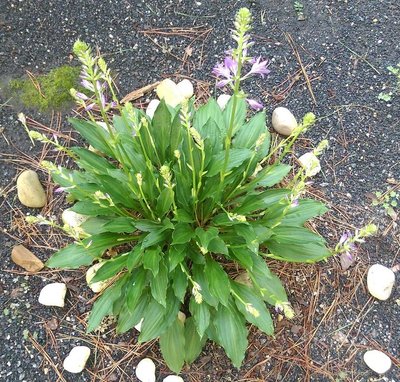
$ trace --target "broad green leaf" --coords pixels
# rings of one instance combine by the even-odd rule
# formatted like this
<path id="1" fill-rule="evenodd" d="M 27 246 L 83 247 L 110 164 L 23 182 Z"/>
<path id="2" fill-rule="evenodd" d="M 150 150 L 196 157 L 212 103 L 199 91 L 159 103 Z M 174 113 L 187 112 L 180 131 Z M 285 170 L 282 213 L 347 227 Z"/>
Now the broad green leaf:
<path id="1" fill-rule="evenodd" d="M 202 296 L 204 301 L 206 301 L 209 305 L 214 307 L 218 306 L 219 303 L 217 298 L 212 295 L 208 286 L 208 274 L 206 279 L 206 276 L 205 265 L 195 264 L 192 267 L 193 280 L 199 284 L 201 288 L 201 292 L 200 292 Z"/>
<path id="2" fill-rule="evenodd" d="M 270 142 L 270 134 L 266 126 L 266 117 L 265 112 L 260 112 L 251 118 L 249 122 L 241 126 L 234 139 L 231 147 L 238 148 L 256 149 L 256 144 L 262 134 L 265 134 L 265 138 L 263 142 L 258 149 L 260 157 L 265 157 L 268 151 L 269 146 Z"/>
<path id="3" fill-rule="evenodd" d="M 171 134 L 171 115 L 166 104 L 162 99 L 155 112 L 151 122 L 151 130 L 154 142 L 156 146 L 157 152 L 161 163 L 164 163 L 165 159 L 166 151 L 169 145 Z"/>
<path id="4" fill-rule="evenodd" d="M 185 245 L 171 245 L 168 252 L 169 266 L 169 270 L 171 271 L 176 268 L 177 265 L 182 262 L 186 255 L 187 246 Z"/>
<path id="5" fill-rule="evenodd" d="M 159 270 L 156 276 L 154 274 L 150 281 L 151 293 L 154 299 L 160 304 L 165 307 L 166 305 L 166 297 L 168 282 L 168 270 L 165 264 L 161 261 L 159 265 Z"/>
<path id="6" fill-rule="evenodd" d="M 218 229 L 214 227 L 210 227 L 206 230 L 202 228 L 198 227 L 197 229 L 196 227 L 195 233 L 200 242 L 200 246 L 204 252 L 202 253 L 206 253 L 208 250 L 208 246 L 211 241 L 217 237 L 218 237 Z"/>
<path id="7" fill-rule="evenodd" d="M 105 131 L 101 126 L 96 123 L 79 119 L 74 118 L 70 118 L 69 121 L 72 125 L 74 129 L 78 131 L 82 137 L 88 141 L 90 145 L 104 153 L 110 156 L 115 158 L 113 150 L 111 144 L 110 146 L 111 138 L 109 132 Z"/>
<path id="8" fill-rule="evenodd" d="M 259 290 L 264 300 L 275 307 L 275 303 L 287 302 L 288 300 L 286 293 L 281 281 L 275 274 L 271 272 L 267 265 L 265 261 L 262 257 L 251 252 L 248 253 L 252 258 L 253 264 L 253 268 L 247 270 L 253 282 Z"/>
<path id="9" fill-rule="evenodd" d="M 95 275 L 91 281 L 91 283 L 93 283 L 105 280 L 110 278 L 114 276 L 126 266 L 127 258 L 128 258 L 127 254 L 124 254 L 106 261 L 105 262 L 98 270 Z"/>
<path id="10" fill-rule="evenodd" d="M 152 246 L 156 244 L 163 243 L 165 242 L 167 238 L 169 238 L 170 234 L 164 229 L 162 229 L 158 231 L 153 231 L 146 235 L 146 236 L 142 241 L 142 249 L 145 249 Z"/>
<path id="11" fill-rule="evenodd" d="M 172 234 L 172 236 L 173 240 L 172 245 L 181 244 L 185 244 L 189 242 L 194 236 L 194 232 L 192 227 L 187 223 L 177 223 Z"/>
<path id="12" fill-rule="evenodd" d="M 158 275 L 159 269 L 159 264 L 162 258 L 161 254 L 162 255 L 160 247 L 157 247 L 153 248 L 148 248 L 144 251 L 143 258 L 143 267 L 151 271 L 154 277 Z"/>
<path id="13" fill-rule="evenodd" d="M 136 245 L 128 254 L 128 256 L 126 264 L 127 269 L 131 272 L 142 260 L 143 252 L 140 246 L 138 245 Z"/>
<path id="14" fill-rule="evenodd" d="M 245 325 L 245 320 L 231 301 L 228 306 L 220 306 L 215 313 L 214 323 L 219 344 L 224 348 L 226 353 L 235 367 L 239 368 L 244 358 L 248 343 L 247 338 L 248 332 Z"/>
<path id="15" fill-rule="evenodd" d="M 119 312 L 118 321 L 116 329 L 117 333 L 123 333 L 129 330 L 140 322 L 143 317 L 146 308 L 148 304 L 149 298 L 147 292 L 144 292 L 139 298 L 134 310 L 130 309 L 126 303 Z"/>
<path id="16" fill-rule="evenodd" d="M 193 319 L 194 318 L 190 317 L 185 320 L 185 361 L 190 364 L 199 356 L 204 345 L 207 337 L 203 336 L 201 339 L 198 333 Z"/>
<path id="17" fill-rule="evenodd" d="M 235 149 L 231 148 L 229 152 L 229 158 L 226 170 L 228 172 L 234 168 L 241 165 L 248 159 L 252 156 L 252 151 L 246 148 Z M 207 177 L 211 177 L 216 175 L 223 169 L 225 157 L 225 151 L 221 151 L 221 152 L 213 156 L 206 174 Z"/>
<path id="18" fill-rule="evenodd" d="M 147 284 L 148 283 L 146 279 L 147 273 L 143 268 L 139 268 L 133 272 L 127 284 L 126 293 L 126 305 L 130 311 L 134 311 L 142 295 L 143 295 L 143 291 Z"/>
<path id="19" fill-rule="evenodd" d="M 200 107 L 195 113 L 193 120 L 193 125 L 198 132 L 204 131 L 204 127 L 210 119 L 215 123 L 220 133 L 225 133 L 226 129 L 221 109 L 215 100 L 216 99 L 210 98 L 208 102 Z"/>
<path id="20" fill-rule="evenodd" d="M 233 135 L 241 128 L 245 121 L 247 110 L 247 105 L 245 99 L 241 97 L 237 97 L 236 105 L 235 114 L 233 122 Z M 231 120 L 232 112 L 234 105 L 235 99 L 234 101 L 235 96 L 232 96 L 225 107 L 223 113 L 226 128 L 227 132 L 232 121 Z"/>
<path id="21" fill-rule="evenodd" d="M 115 166 L 106 159 L 87 149 L 80 147 L 74 147 L 70 149 L 80 158 L 76 161 L 79 166 L 87 171 L 99 174 L 103 174 L 107 173 L 107 169 L 115 169 Z"/>
<path id="22" fill-rule="evenodd" d="M 237 248 L 232 247 L 230 250 L 231 254 L 241 266 L 247 269 L 251 270 L 253 266 L 252 253 L 252 251 L 247 248 L 241 247 L 235 247 Z"/>
<path id="23" fill-rule="evenodd" d="M 92 235 L 91 237 L 87 238 L 82 241 L 84 247 L 87 252 L 93 256 L 100 257 L 106 250 L 125 243 L 130 243 L 140 238 L 139 236 L 125 235 L 120 234 L 116 233 L 107 233 L 109 232 L 96 235 Z"/>
<path id="24" fill-rule="evenodd" d="M 258 185 L 256 186 L 270 187 L 274 186 L 283 180 L 285 176 L 290 172 L 291 166 L 284 164 L 277 164 L 279 165 L 273 164 L 275 165 L 268 166 L 258 173 L 256 178 L 250 183 Z"/>
<path id="25" fill-rule="evenodd" d="M 210 312 L 208 304 L 204 300 L 201 304 L 196 303 L 194 297 L 191 297 L 189 305 L 189 309 L 194 320 L 196 325 L 196 329 L 201 339 L 204 334 L 210 323 Z"/>
<path id="26" fill-rule="evenodd" d="M 83 215 L 94 216 L 100 216 L 98 215 L 107 216 L 111 216 L 115 214 L 115 212 L 111 209 L 109 209 L 105 207 L 100 206 L 91 200 L 85 199 L 87 200 L 82 200 L 75 203 L 70 209 L 71 210 L 75 212 Z"/>
<path id="27" fill-rule="evenodd" d="M 181 118 L 180 113 L 177 113 L 173 119 L 171 126 L 171 133 L 169 138 L 170 142 L 169 153 L 169 158 L 166 158 L 170 160 L 175 157 L 174 156 L 174 152 L 178 149 L 182 139 L 182 131 Z"/>
<path id="28" fill-rule="evenodd" d="M 70 244 L 52 255 L 46 262 L 46 266 L 50 268 L 70 268 L 75 269 L 80 267 L 84 265 L 86 266 L 91 264 L 96 258 L 88 253 L 83 247 L 82 245 L 74 244 Z"/>
<path id="29" fill-rule="evenodd" d="M 108 315 L 112 314 L 113 310 L 113 306 L 117 299 L 119 299 L 121 295 L 121 290 L 124 285 L 127 281 L 129 275 L 127 274 L 122 277 L 118 280 L 111 286 L 106 289 L 100 297 L 95 302 L 89 316 L 88 322 L 87 333 L 89 333 L 96 329 L 100 324 L 103 318 Z"/>
<path id="30" fill-rule="evenodd" d="M 288 225 L 292 226 L 297 225 L 302 225 L 308 220 L 312 218 L 323 214 L 328 211 L 328 208 L 321 202 L 310 199 L 300 199 L 298 206 L 290 209 L 283 219 L 282 222 L 283 225 Z"/>
<path id="31" fill-rule="evenodd" d="M 181 269 L 182 268 L 178 267 L 173 270 L 172 277 L 171 276 L 172 282 L 172 286 L 175 296 L 183 303 L 185 298 L 188 285 L 188 279 L 186 275 Z"/>
<path id="32" fill-rule="evenodd" d="M 219 263 L 215 261 L 209 256 L 207 256 L 206 259 L 205 271 L 208 283 L 209 289 L 211 294 L 219 300 L 225 307 L 228 303 L 230 292 L 230 288 L 229 277 Z"/>
<path id="33" fill-rule="evenodd" d="M 174 199 L 174 193 L 172 189 L 168 188 L 164 188 L 157 199 L 157 204 L 156 208 L 157 216 L 161 219 L 170 209 Z"/>
<path id="34" fill-rule="evenodd" d="M 274 329 L 273 322 L 270 313 L 266 307 L 265 303 L 256 293 L 255 289 L 239 283 L 235 282 L 231 282 L 232 287 L 234 291 L 239 297 L 242 300 L 253 308 L 255 309 L 254 314 L 251 314 L 246 308 L 241 301 L 239 301 L 234 295 L 235 302 L 237 307 L 239 311 L 243 314 L 247 321 L 257 326 L 260 330 L 269 335 L 273 335 Z"/>
<path id="35" fill-rule="evenodd" d="M 208 250 L 213 253 L 218 253 L 226 255 L 228 255 L 228 248 L 223 240 L 219 237 L 215 237 L 209 242 L 208 246 Z"/>
<path id="36" fill-rule="evenodd" d="M 185 340 L 184 325 L 177 317 L 172 324 L 164 333 L 160 335 L 159 343 L 161 352 L 166 363 L 169 368 L 176 373 L 180 372 L 183 366 L 185 358 Z"/>
<path id="37" fill-rule="evenodd" d="M 135 231 L 136 231 L 135 223 L 135 219 L 128 217 L 116 217 L 118 218 L 114 218 L 103 225 L 105 230 L 106 228 L 107 232 L 125 233 L 131 233 Z"/>
<path id="38" fill-rule="evenodd" d="M 290 190 L 284 189 L 271 189 L 256 194 L 252 194 L 246 197 L 237 199 L 238 200 L 233 201 L 238 204 L 238 207 L 234 208 L 235 213 L 244 215 L 260 210 L 264 210 L 274 205 L 283 199 L 290 195 Z"/>
<path id="39" fill-rule="evenodd" d="M 272 241 L 281 244 L 304 244 L 313 243 L 324 244 L 326 239 L 312 232 L 308 229 L 303 227 L 293 226 L 286 226 L 282 224 L 271 229 L 273 233 L 271 237 L 268 242 Z"/>

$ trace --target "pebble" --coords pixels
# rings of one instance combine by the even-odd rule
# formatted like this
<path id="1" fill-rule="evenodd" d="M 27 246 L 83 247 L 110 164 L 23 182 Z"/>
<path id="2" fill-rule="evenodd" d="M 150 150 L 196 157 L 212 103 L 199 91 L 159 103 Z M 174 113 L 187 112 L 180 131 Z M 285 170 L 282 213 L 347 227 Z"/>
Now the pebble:
<path id="1" fill-rule="evenodd" d="M 63 363 L 64 369 L 71 373 L 78 373 L 82 372 L 85 367 L 87 361 L 90 356 L 91 351 L 89 347 L 83 346 L 76 346 L 71 350 L 69 354 L 65 359 Z"/>
<path id="2" fill-rule="evenodd" d="M 22 245 L 17 245 L 12 249 L 11 256 L 12 261 L 26 270 L 30 272 L 37 272 L 44 268 L 44 263 L 38 258 L 30 251 Z"/>
<path id="3" fill-rule="evenodd" d="M 135 371 L 136 377 L 142 382 L 154 382 L 156 381 L 155 370 L 156 370 L 154 362 L 151 359 L 147 358 L 143 358 L 138 364 Z"/>
<path id="4" fill-rule="evenodd" d="M 64 307 L 65 303 L 65 297 L 67 289 L 65 283 L 52 283 L 45 286 L 41 291 L 39 297 L 39 303 L 43 305 L 50 306 Z"/>
<path id="5" fill-rule="evenodd" d="M 378 264 L 374 264 L 369 268 L 367 278 L 367 286 L 369 291 L 371 295 L 378 299 L 383 301 L 388 299 L 390 297 L 393 287 L 395 283 L 395 276 L 394 272 L 390 269 L 382 265 Z"/>
<path id="6" fill-rule="evenodd" d="M 272 126 L 276 132 L 284 136 L 289 136 L 298 125 L 296 120 L 294 116 L 287 108 L 283 107 L 278 107 L 273 110 L 272 116 Z"/>
<path id="7" fill-rule="evenodd" d="M 188 99 L 193 96 L 193 86 L 190 81 L 186 79 L 177 84 L 173 81 L 168 78 L 164 80 L 157 86 L 156 91 L 157 95 L 160 99 L 164 99 L 167 104 L 172 107 L 176 107 L 179 104 L 186 99 Z"/>
<path id="8" fill-rule="evenodd" d="M 47 200 L 45 191 L 39 180 L 39 178 L 36 172 L 32 170 L 24 170 L 19 176 L 17 180 L 17 190 L 18 198 L 22 204 L 28 207 L 35 208 L 41 208 L 45 206 Z"/>
<path id="9" fill-rule="evenodd" d="M 172 375 L 170 375 L 163 379 L 163 382 L 184 382 L 183 378 L 178 376 Z"/>
<path id="10" fill-rule="evenodd" d="M 88 216 L 82 215 L 75 212 L 69 209 L 65 209 L 67 210 L 64 210 L 61 217 L 64 224 L 67 225 L 72 228 L 78 228 L 82 224 L 88 219 Z"/>
<path id="11" fill-rule="evenodd" d="M 102 291 L 107 286 L 108 280 L 99 281 L 94 283 L 91 283 L 91 281 L 94 277 L 96 273 L 101 267 L 103 264 L 103 262 L 100 262 L 93 265 L 89 268 L 88 269 L 86 273 L 86 280 L 87 284 L 91 290 L 95 293 L 98 293 Z"/>
<path id="12" fill-rule="evenodd" d="M 312 152 L 308 152 L 304 154 L 298 159 L 298 160 L 301 165 L 306 171 L 306 176 L 310 177 L 314 176 L 320 172 L 321 170 L 320 162 L 316 155 Z"/>
<path id="13" fill-rule="evenodd" d="M 364 355 L 364 360 L 368 367 L 375 372 L 379 374 L 383 374 L 387 372 L 391 367 L 392 365 L 392 361 L 387 355 L 380 351 L 376 350 L 368 350 Z"/>
<path id="14" fill-rule="evenodd" d="M 222 94 L 217 98 L 217 102 L 222 111 L 223 110 L 224 110 L 231 97 L 231 95 L 226 94 Z"/>
<path id="15" fill-rule="evenodd" d="M 180 92 L 184 98 L 188 99 L 192 97 L 194 93 L 194 89 L 192 84 L 188 79 L 184 79 L 177 84 L 177 87 Z"/>
<path id="16" fill-rule="evenodd" d="M 152 100 L 151 100 L 146 109 L 146 114 L 152 119 L 154 116 L 154 114 L 160 102 L 159 100 L 154 99 Z"/>

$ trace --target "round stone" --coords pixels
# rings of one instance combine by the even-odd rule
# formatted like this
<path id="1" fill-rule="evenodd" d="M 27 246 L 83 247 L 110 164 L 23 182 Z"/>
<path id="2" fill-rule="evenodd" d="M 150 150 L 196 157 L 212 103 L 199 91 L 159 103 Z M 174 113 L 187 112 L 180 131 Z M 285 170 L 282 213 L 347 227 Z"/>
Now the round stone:
<path id="1" fill-rule="evenodd" d="M 391 367 L 392 363 L 390 358 L 387 355 L 380 351 L 376 350 L 370 350 L 365 353 L 363 359 L 364 357 L 364 361 L 370 369 L 379 374 L 383 374 L 387 372 Z"/>
<path id="2" fill-rule="evenodd" d="M 41 208 L 45 206 L 46 202 L 46 194 L 44 189 L 39 180 L 39 178 L 36 172 L 32 170 L 24 170 L 19 176 L 17 180 L 17 190 L 18 198 L 22 204 L 28 207 L 35 208 Z"/>
<path id="3" fill-rule="evenodd" d="M 272 126 L 276 132 L 280 134 L 285 136 L 289 136 L 298 125 L 296 119 L 292 113 L 287 108 L 283 107 L 278 107 L 273 110 L 272 116 Z"/>
<path id="4" fill-rule="evenodd" d="M 390 269 L 382 265 L 378 264 L 374 264 L 369 268 L 367 278 L 367 286 L 369 291 L 371 295 L 380 300 L 387 300 L 390 296 L 392 292 L 393 287 L 395 283 L 395 276 L 394 272 Z"/>

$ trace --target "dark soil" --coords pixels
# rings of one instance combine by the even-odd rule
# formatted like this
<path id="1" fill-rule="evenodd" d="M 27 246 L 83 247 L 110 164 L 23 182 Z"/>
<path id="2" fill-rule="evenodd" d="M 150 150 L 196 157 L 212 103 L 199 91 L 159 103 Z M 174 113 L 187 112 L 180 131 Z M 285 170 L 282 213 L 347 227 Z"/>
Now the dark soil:
<path id="1" fill-rule="evenodd" d="M 38 75 L 65 64 L 75 64 L 70 52 L 74 41 L 79 37 L 101 51 L 116 75 L 121 97 L 130 91 L 168 76 L 188 76 L 197 81 L 197 96 L 214 89 L 211 68 L 233 44 L 229 32 L 235 12 L 242 6 L 250 7 L 254 17 L 254 54 L 270 59 L 271 76 L 247 85 L 252 95 L 264 99 L 269 112 L 278 104 L 290 108 L 298 118 L 312 110 L 319 118 L 318 123 L 297 146 L 296 155 L 326 138 L 331 145 L 323 157 L 323 172 L 314 179 L 311 193 L 327 201 L 333 213 L 315 223 L 333 246 L 343 230 L 361 226 L 371 220 L 380 225 L 380 233 L 359 250 L 357 263 L 347 272 L 341 271 L 337 258 L 323 264 L 300 266 L 271 264 L 287 283 L 289 296 L 297 312 L 297 318 L 292 322 L 276 320 L 277 332 L 273 340 L 252 329 L 247 357 L 241 370 L 234 369 L 221 349 L 209 343 L 196 363 L 181 372 L 185 381 L 400 381 L 400 314 L 398 285 L 388 301 L 382 302 L 370 297 L 366 288 L 367 265 L 378 262 L 389 267 L 399 263 L 400 231 L 379 207 L 371 207 L 370 192 L 386 190 L 388 177 L 400 182 L 400 95 L 395 95 L 390 104 L 377 99 L 383 87 L 394 86 L 396 80 L 385 68 L 400 62 L 400 6 L 397 0 L 355 1 L 312 0 L 303 2 L 306 21 L 298 21 L 291 0 L 227 1 L 162 0 L 130 1 L 2 0 L 0 10 L 0 83 L 6 84 L 9 79 L 22 77 L 26 70 Z M 1 234 L 0 256 L 0 381 L 135 381 L 134 367 L 142 357 L 149 356 L 156 361 L 158 381 L 169 374 L 156 345 L 137 347 L 133 332 L 125 336 L 115 336 L 111 325 L 101 336 L 84 335 L 86 313 L 90 310 L 92 294 L 84 285 L 84 271 L 66 272 L 43 272 L 37 275 L 28 275 L 10 261 L 11 247 L 22 242 L 44 260 L 67 241 L 60 233 L 26 227 L 23 215 L 41 213 L 21 206 L 16 197 L 15 181 L 20 169 L 36 168 L 43 149 L 38 143 L 33 147 L 17 117 L 17 101 L 4 97 L 4 91 L 0 103 L 0 209 Z M 37 301 L 40 289 L 51 280 L 66 282 L 69 290 L 65 309 L 42 307 Z M 74 344 L 87 344 L 96 355 L 91 357 L 87 370 L 76 376 L 63 371 L 62 362 Z M 362 361 L 364 351 L 376 348 L 390 355 L 394 364 L 383 380 L 379 379 Z M 69 131 L 65 112 L 59 117 L 23 110 L 33 119 L 64 133 Z M 290 34 L 310 78 L 314 101 L 302 75 L 287 89 L 300 67 L 285 33 Z M 60 216 L 63 199 L 52 199 L 41 214 Z M 153 29 L 178 27 L 185 30 L 198 27 L 197 32 L 187 37 L 175 29 L 176 35 L 165 35 Z M 52 190 L 47 174 L 40 172 L 41 180 Z"/>

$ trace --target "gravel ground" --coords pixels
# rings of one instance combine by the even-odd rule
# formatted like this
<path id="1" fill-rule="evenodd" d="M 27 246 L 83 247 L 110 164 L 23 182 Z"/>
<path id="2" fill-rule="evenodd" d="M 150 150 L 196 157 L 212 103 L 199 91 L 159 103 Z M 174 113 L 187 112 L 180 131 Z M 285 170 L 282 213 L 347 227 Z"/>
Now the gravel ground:
<path id="1" fill-rule="evenodd" d="M 389 103 L 378 100 L 377 95 L 386 87 L 394 85 L 395 79 L 385 68 L 400 62 L 400 6 L 397 0 L 355 1 L 312 0 L 303 2 L 306 21 L 298 21 L 291 0 L 229 1 L 107 1 L 103 0 L 73 1 L 10 1 L 0 0 L 0 84 L 19 77 L 27 70 L 38 75 L 71 61 L 71 47 L 78 37 L 98 48 L 105 56 L 116 75 L 121 95 L 167 76 L 179 75 L 214 84 L 209 71 L 232 44 L 229 34 L 235 12 L 241 6 L 249 6 L 254 16 L 254 53 L 270 59 L 270 77 L 248 84 L 247 90 L 265 101 L 269 112 L 277 105 L 289 107 L 299 117 L 311 110 L 321 119 L 299 146 L 297 154 L 305 147 L 326 138 L 331 144 L 323 158 L 323 173 L 315 179 L 315 191 L 336 208 L 333 214 L 339 219 L 320 222 L 329 240 L 334 240 L 336 227 L 359 226 L 371 220 L 378 223 L 382 232 L 391 222 L 379 208 L 371 207 L 370 192 L 386 190 L 387 178 L 400 179 L 400 95 Z M 254 330 L 245 364 L 240 371 L 234 369 L 219 348 L 210 344 L 195 364 L 183 372 L 184 381 L 400 381 L 399 360 L 400 322 L 398 285 L 387 302 L 373 301 L 366 291 L 365 274 L 368 264 L 377 262 L 390 267 L 399 262 L 400 241 L 399 230 L 392 226 L 387 235 L 374 238 L 360 251 L 358 264 L 347 272 L 341 272 L 336 261 L 306 268 L 285 266 L 289 294 L 299 314 L 294 323 L 277 322 L 277 337 L 272 341 Z M 92 296 L 82 285 L 80 272 L 47 273 L 28 277 L 8 259 L 14 243 L 23 242 L 44 260 L 52 253 L 43 242 L 24 236 L 24 231 L 17 227 L 23 213 L 29 213 L 16 201 L 15 178 L 20 169 L 34 166 L 40 152 L 39 146 L 32 147 L 16 116 L 19 110 L 2 94 L 0 104 L 0 175 L 0 188 L 7 191 L 1 199 L 0 296 L 0 381 L 136 381 L 133 370 L 140 357 L 147 355 L 160 359 L 156 346 L 140 349 L 123 363 L 126 375 L 119 369 L 107 374 L 105 367 L 122 359 L 134 342 L 132 335 L 115 337 L 110 329 L 98 338 L 85 337 L 83 319 L 90 306 L 86 304 Z M 50 359 L 62 373 L 61 363 L 73 344 L 86 344 L 100 344 L 97 363 L 91 358 L 88 371 L 76 376 L 64 372 L 62 377 L 55 375 Z M 65 280 L 70 290 L 65 309 L 45 308 L 37 303 L 38 292 L 50 280 Z M 392 355 L 395 364 L 383 379 L 375 379 L 362 360 L 363 351 L 376 347 Z M 310 77 L 315 103 L 301 75 L 281 100 L 277 95 L 290 82 L 280 86 L 287 78 L 292 79 L 299 66 L 285 33 L 290 34 Z M 184 29 L 197 27 L 196 40 L 178 35 L 163 35 L 153 29 L 174 27 Z M 50 124 L 51 116 L 32 111 L 28 115 L 45 124 Z M 63 237 L 50 236 L 49 248 L 54 249 L 61 245 Z M 164 365 L 156 363 L 161 376 L 169 373 Z M 56 207 L 44 211 L 58 215 L 60 206 Z M 58 323 L 53 331 L 51 327 L 56 318 Z M 69 130 L 67 124 L 62 122 L 63 130 Z M 327 372 L 316 371 L 317 366 Z"/>

